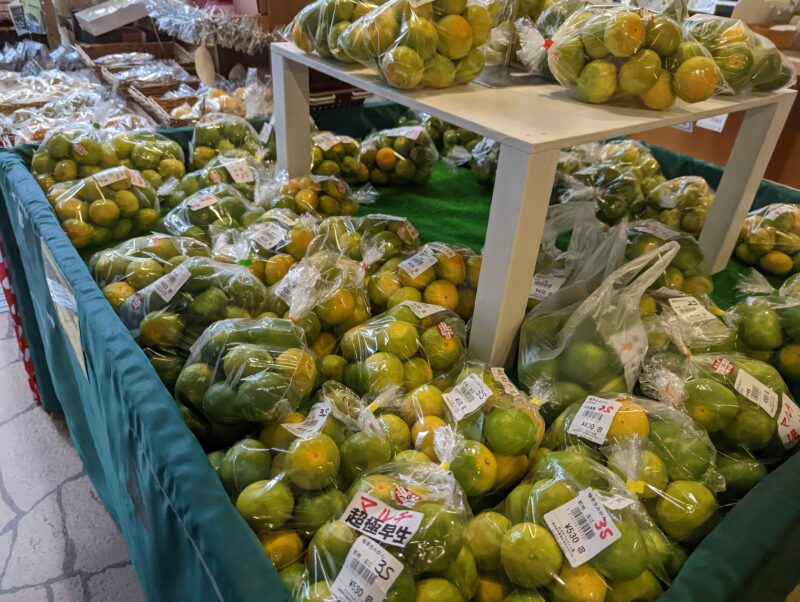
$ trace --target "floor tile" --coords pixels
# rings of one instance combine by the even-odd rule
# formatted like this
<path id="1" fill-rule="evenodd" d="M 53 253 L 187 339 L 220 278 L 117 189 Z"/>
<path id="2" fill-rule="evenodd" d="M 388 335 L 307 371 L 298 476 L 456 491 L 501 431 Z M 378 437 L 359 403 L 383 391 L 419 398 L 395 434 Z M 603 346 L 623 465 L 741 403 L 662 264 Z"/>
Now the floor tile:
<path id="1" fill-rule="evenodd" d="M 135 572 L 131 564 L 120 568 L 111 568 L 88 579 L 89 596 L 91 601 L 118 602 L 137 602 L 146 600 L 139 587 Z"/>
<path id="2" fill-rule="evenodd" d="M 75 602 L 84 600 L 85 596 L 81 578 L 77 576 L 50 583 L 49 588 L 53 595 L 54 602 Z"/>

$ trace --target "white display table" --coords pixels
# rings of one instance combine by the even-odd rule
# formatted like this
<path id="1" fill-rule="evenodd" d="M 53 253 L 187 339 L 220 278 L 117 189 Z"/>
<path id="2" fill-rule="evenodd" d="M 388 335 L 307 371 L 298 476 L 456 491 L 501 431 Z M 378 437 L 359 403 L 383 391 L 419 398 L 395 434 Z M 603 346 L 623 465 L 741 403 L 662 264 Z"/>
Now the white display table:
<path id="1" fill-rule="evenodd" d="M 470 340 L 470 357 L 499 365 L 507 364 L 525 309 L 560 151 L 564 147 L 645 131 L 737 111 L 747 111 L 699 241 L 712 272 L 723 269 L 734 248 L 739 228 L 751 205 L 796 93 L 790 90 L 733 97 L 718 97 L 693 105 L 678 101 L 671 109 L 660 112 L 635 107 L 585 104 L 571 99 L 564 88 L 550 84 L 490 89 L 473 83 L 444 90 L 401 91 L 385 84 L 379 75 L 363 67 L 348 65 L 306 54 L 290 43 L 271 44 L 278 163 L 293 177 L 308 174 L 310 159 L 308 84 L 309 67 L 420 112 L 424 112 L 502 143 L 483 253 L 483 261 Z"/>

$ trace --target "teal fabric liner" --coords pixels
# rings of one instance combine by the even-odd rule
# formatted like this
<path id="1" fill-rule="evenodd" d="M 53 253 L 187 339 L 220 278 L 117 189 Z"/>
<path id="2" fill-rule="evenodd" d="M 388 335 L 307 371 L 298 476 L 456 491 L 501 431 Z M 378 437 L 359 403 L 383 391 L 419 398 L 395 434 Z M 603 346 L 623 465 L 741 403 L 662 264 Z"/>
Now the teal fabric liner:
<path id="1" fill-rule="evenodd" d="M 74 443 L 101 498 L 120 527 L 146 594 L 151 600 L 288 600 L 288 595 L 262 551 L 259 542 L 233 508 L 193 435 L 186 429 L 175 406 L 146 359 L 100 293 L 78 255 L 62 231 L 44 195 L 27 170 L 21 157 L 30 157 L 30 148 L 21 148 L 19 154 L 0 150 L 0 231 L 10 250 L 7 260 L 18 287 L 27 286 L 30 293 L 26 310 L 29 342 L 41 337 L 33 357 L 41 383 L 53 383 L 43 396 L 61 401 Z M 779 600 L 795 586 L 800 553 L 800 458 L 794 455 L 745 497 L 699 546 L 663 600 Z M 367 210 L 401 213 L 431 211 L 419 230 L 457 232 L 461 220 L 467 240 L 455 236 L 449 241 L 481 247 L 486 226 L 488 190 L 470 187 L 466 171 L 451 175 L 462 185 L 464 202 L 457 215 L 440 215 L 435 208 L 438 181 L 449 174 L 439 165 L 425 194 L 388 189 L 379 203 Z M 40 241 L 44 241 L 77 301 L 81 335 L 88 376 L 84 374 L 56 314 L 46 281 Z M 403 110 L 395 105 L 380 105 L 363 109 L 344 109 L 314 115 L 320 126 L 362 137 L 370 128 L 389 126 Z M 653 149 L 668 176 L 698 172 L 716 186 L 722 169 L 659 149 Z M 763 182 L 754 206 L 780 199 L 797 203 L 800 192 Z M 185 145 L 190 138 L 190 129 L 164 132 Z"/>

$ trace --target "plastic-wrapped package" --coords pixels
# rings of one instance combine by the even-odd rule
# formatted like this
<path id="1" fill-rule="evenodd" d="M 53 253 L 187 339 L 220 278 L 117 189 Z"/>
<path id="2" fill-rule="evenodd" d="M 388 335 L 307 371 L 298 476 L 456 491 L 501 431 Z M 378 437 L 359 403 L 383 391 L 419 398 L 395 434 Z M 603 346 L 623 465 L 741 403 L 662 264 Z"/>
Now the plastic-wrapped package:
<path id="1" fill-rule="evenodd" d="M 309 53 L 315 52 L 324 58 L 335 58 L 344 62 L 355 62 L 342 49 L 339 38 L 351 23 L 376 8 L 379 2 L 369 2 L 362 0 L 317 0 L 310 3 L 299 12 L 283 33 L 284 37 L 290 40 L 303 51 Z"/>
<path id="2" fill-rule="evenodd" d="M 745 23 L 737 19 L 707 14 L 697 14 L 683 22 L 683 29 L 709 52 L 718 66 L 724 79 L 733 93 L 745 92 L 750 90 L 769 91 L 791 86 L 796 80 L 795 70 L 788 58 L 781 53 L 769 39 L 752 31 Z"/>
<path id="3" fill-rule="evenodd" d="M 656 220 L 640 220 L 628 224 L 628 246 L 626 250 L 626 258 L 633 259 L 641 256 L 669 242 L 676 242 L 679 246 L 678 252 L 663 274 L 653 283 L 654 287 L 664 287 L 700 297 L 710 295 L 713 290 L 713 285 L 710 274 L 705 266 L 702 252 L 695 238 L 690 235 L 671 228 Z"/>
<path id="4" fill-rule="evenodd" d="M 259 162 L 267 153 L 253 127 L 244 119 L 239 116 L 216 113 L 209 113 L 201 118 L 194 130 L 190 148 L 189 166 L 193 170 L 201 169 L 218 154 L 235 149 L 241 149 Z"/>
<path id="5" fill-rule="evenodd" d="M 732 502 L 741 498 L 767 475 L 767 469 L 763 462 L 757 458 L 751 453 L 744 450 L 718 452 L 716 462 L 718 470 L 725 480 L 726 490 L 719 495 L 726 502 Z"/>
<path id="6" fill-rule="evenodd" d="M 205 188 L 188 196 L 166 214 L 163 220 L 163 225 L 167 233 L 178 236 L 186 236 L 210 243 L 210 227 L 216 227 L 228 228 L 240 226 L 240 219 L 249 211 L 255 210 L 255 206 L 251 204 L 230 185 L 222 183 Z"/>
<path id="7" fill-rule="evenodd" d="M 368 288 L 370 303 L 375 311 L 391 307 L 402 301 L 414 301 L 437 305 L 455 312 L 466 321 L 472 316 L 482 261 L 481 256 L 464 247 L 436 242 L 424 244 L 417 252 L 392 257 L 370 276 Z"/>
<path id="8" fill-rule="evenodd" d="M 500 149 L 500 143 L 488 138 L 483 138 L 471 149 L 468 161 L 469 167 L 479 183 L 491 186 L 494 185 Z"/>
<path id="9" fill-rule="evenodd" d="M 652 520 L 643 506 L 626 488 L 622 480 L 588 454 L 579 452 L 548 452 L 541 456 L 532 474 L 532 480 L 517 487 L 504 503 L 503 513 L 489 512 L 477 515 L 468 528 L 468 548 L 480 556 L 475 559 L 482 570 L 498 568 L 518 591 L 546 590 L 550 600 L 655 600 L 662 592 L 662 582 L 667 583 L 674 574 L 671 564 L 672 557 L 680 555 L 679 547 L 670 541 Z"/>
<path id="10" fill-rule="evenodd" d="M 164 60 L 162 59 L 131 66 L 126 66 L 118 70 L 113 71 L 113 77 L 115 81 L 122 83 L 165 84 L 169 84 L 174 82 L 189 81 L 197 82 L 197 79 L 189 74 L 182 66 L 172 59 Z"/>
<path id="11" fill-rule="evenodd" d="M 638 216 L 654 219 L 663 223 L 674 229 L 684 231 L 698 238 L 706 220 L 708 209 L 714 200 L 715 194 L 705 179 L 699 176 L 682 176 L 661 182 L 655 186 L 647 193 L 645 206 Z"/>
<path id="12" fill-rule="evenodd" d="M 794 204 L 771 204 L 751 212 L 743 223 L 735 253 L 735 257 L 747 265 L 757 265 L 761 270 L 777 276 L 786 276 L 800 270 L 800 213 Z"/>
<path id="13" fill-rule="evenodd" d="M 527 315 L 521 327 L 518 361 L 518 373 L 521 383 L 536 397 L 537 382 L 555 392 L 554 399 L 542 408 L 544 418 L 550 422 L 569 404 L 592 393 L 630 392 L 636 382 L 647 347 L 647 335 L 639 314 L 639 299 L 664 270 L 678 251 L 678 243 L 670 242 L 625 264 L 610 275 L 588 297 L 585 291 L 572 291 L 571 287 L 540 304 Z"/>
<path id="14" fill-rule="evenodd" d="M 458 446 L 458 436 L 442 428 L 437 443 L 444 466 L 429 462 L 395 461 L 364 474 L 348 489 L 346 508 L 320 527 L 312 539 L 306 556 L 305 573 L 294 594 L 298 600 L 349 599 L 399 600 L 428 599 L 470 599 L 477 588 L 477 577 L 461 575 L 459 569 L 471 566 L 469 554 L 464 552 L 465 528 L 472 516 L 465 495 L 447 467 Z M 351 598 L 347 591 L 364 591 L 364 597 Z"/>
<path id="15" fill-rule="evenodd" d="M 311 169 L 313 174 L 320 175 L 341 177 L 350 185 L 363 184 L 369 181 L 369 171 L 366 165 L 360 160 L 361 147 L 360 143 L 351 137 L 343 135 L 338 135 L 332 132 L 321 132 L 312 136 L 312 160 Z"/>
<path id="16" fill-rule="evenodd" d="M 390 0 L 374 10 L 354 21 L 338 38 L 339 45 L 349 57 L 379 72 L 389 85 L 403 89 L 412 89 L 421 87 L 444 88 L 470 82 L 481 73 L 485 65 L 484 46 L 489 39 L 493 25 L 492 15 L 487 8 L 489 1 L 474 0 L 451 2 L 418 2 L 414 0 Z"/>
<path id="17" fill-rule="evenodd" d="M 155 132 L 148 130 L 137 130 L 118 134 L 111 139 L 110 143 L 121 165 L 139 170 L 155 189 L 159 188 L 164 180 L 173 177 L 180 178 L 185 174 L 184 161 L 184 153 L 177 143 Z"/>
<path id="18" fill-rule="evenodd" d="M 442 391 L 452 386 L 463 367 L 466 353 L 466 327 L 462 319 L 454 313 L 439 306 L 408 301 L 395 306 L 385 313 L 358 324 L 346 331 L 340 341 L 339 352 L 345 361 L 336 360 L 342 367 L 344 382 L 355 391 L 361 393 L 376 393 L 389 385 L 395 385 L 409 391 L 426 384 L 432 384 Z"/>
<path id="19" fill-rule="evenodd" d="M 92 275 L 106 298 L 117 311 L 128 297 L 155 281 L 190 256 L 210 256 L 211 252 L 207 245 L 192 238 L 177 237 L 160 234 L 154 234 L 130 239 L 112 248 L 95 253 L 90 259 L 89 266 Z"/>
<path id="20" fill-rule="evenodd" d="M 641 177 L 637 168 L 630 164 L 606 160 L 601 160 L 584 167 L 580 167 L 569 173 L 557 172 L 555 195 L 559 202 L 592 201 L 595 205 L 595 214 L 598 219 L 610 225 L 614 225 L 627 216 L 640 212 L 644 208 L 645 199 L 641 186 Z"/>
<path id="21" fill-rule="evenodd" d="M 369 170 L 369 179 L 375 185 L 395 184 L 425 184 L 431 176 L 431 170 L 439 156 L 434 143 L 423 126 L 401 126 L 371 134 L 362 141 L 360 160 Z"/>
<path id="22" fill-rule="evenodd" d="M 108 246 L 111 242 L 128 239 L 133 235 L 147 234 L 154 230 L 160 219 L 159 203 L 156 192 L 139 171 L 122 166 L 96 171 L 94 175 L 72 182 L 63 182 L 53 185 L 47 192 L 47 196 L 62 227 L 72 243 L 78 249 Z"/>
<path id="23" fill-rule="evenodd" d="M 634 172 L 639 178 L 643 193 L 647 196 L 657 185 L 662 183 L 666 180 L 661 171 L 661 166 L 648 147 L 639 141 L 628 139 L 609 141 L 597 147 L 593 145 L 589 148 L 598 153 L 601 160 L 631 165 L 636 168 Z"/>
<path id="24" fill-rule="evenodd" d="M 220 320 L 236 318 L 247 318 L 261 315 L 265 309 L 267 291 L 263 284 L 245 267 L 217 262 L 205 257 L 190 257 L 181 262 L 177 263 L 161 277 L 126 299 L 120 307 L 119 315 L 140 346 L 174 358 L 182 363 L 192 345 L 209 325 Z"/>
<path id="25" fill-rule="evenodd" d="M 282 186 L 279 194 L 270 199 L 262 196 L 262 205 L 271 208 L 286 208 L 301 214 L 307 213 L 322 218 L 332 215 L 354 215 L 358 210 L 359 203 L 367 203 L 374 202 L 377 192 L 373 190 L 364 190 L 354 193 L 344 180 L 335 176 L 312 175 L 291 179 Z"/>
<path id="26" fill-rule="evenodd" d="M 592 103 L 605 103 L 611 100 L 637 97 L 648 109 L 664 110 L 672 105 L 676 98 L 690 103 L 701 102 L 713 96 L 730 90 L 710 53 L 701 46 L 671 18 L 642 9 L 635 10 L 627 7 L 587 6 L 569 17 L 552 38 L 552 43 L 548 50 L 548 66 L 555 79 L 581 101 Z"/>

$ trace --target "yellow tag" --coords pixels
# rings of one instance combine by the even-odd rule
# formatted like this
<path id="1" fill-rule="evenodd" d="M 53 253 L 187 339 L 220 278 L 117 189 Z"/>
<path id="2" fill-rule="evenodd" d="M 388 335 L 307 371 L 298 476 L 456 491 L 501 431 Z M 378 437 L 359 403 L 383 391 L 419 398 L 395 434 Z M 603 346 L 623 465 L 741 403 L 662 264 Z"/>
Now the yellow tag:
<path id="1" fill-rule="evenodd" d="M 448 462 L 442 462 L 440 465 L 440 467 L 444 470 L 449 470 L 450 466 L 450 463 Z"/>
<path id="2" fill-rule="evenodd" d="M 631 492 L 638 494 L 643 494 L 645 491 L 645 487 L 646 483 L 641 480 L 634 480 L 628 479 L 626 483 L 626 488 Z"/>
<path id="3" fill-rule="evenodd" d="M 539 407 L 542 405 L 542 401 L 536 398 L 532 398 L 531 397 L 530 402 L 537 407 Z"/>
<path id="4" fill-rule="evenodd" d="M 366 409 L 370 412 L 373 413 L 379 408 L 379 405 L 377 401 L 373 401 L 368 405 Z"/>

